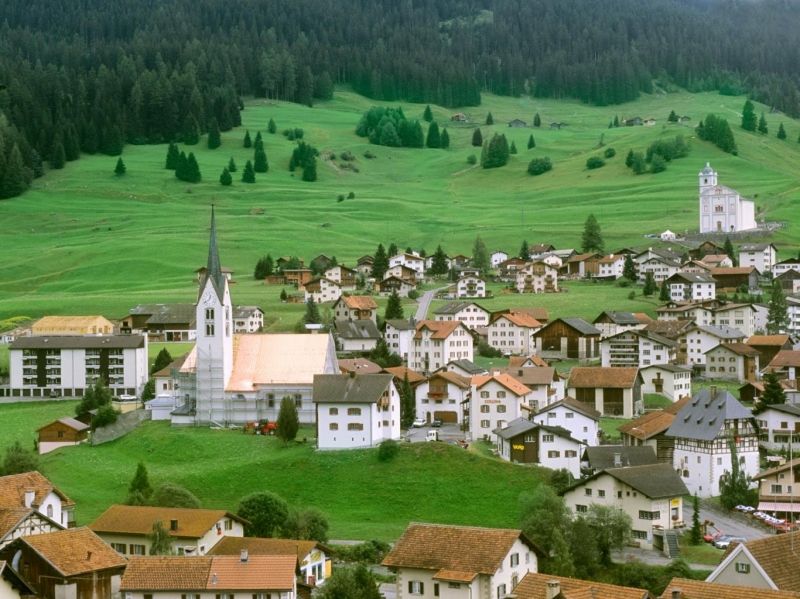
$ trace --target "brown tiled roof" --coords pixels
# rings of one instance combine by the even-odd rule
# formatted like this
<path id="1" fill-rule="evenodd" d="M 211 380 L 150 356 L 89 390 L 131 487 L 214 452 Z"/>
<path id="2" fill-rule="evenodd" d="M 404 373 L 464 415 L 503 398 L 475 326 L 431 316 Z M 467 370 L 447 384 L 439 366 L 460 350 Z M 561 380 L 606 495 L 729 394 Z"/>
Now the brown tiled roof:
<path id="1" fill-rule="evenodd" d="M 800 597 L 800 594 L 789 591 L 778 591 L 740 586 L 726 585 L 682 578 L 673 578 L 659 598 L 664 599 L 672 599 L 676 597 L 680 599 L 791 599 Z M 677 590 L 680 594 L 674 595 Z"/>
<path id="2" fill-rule="evenodd" d="M 761 354 L 754 348 L 747 344 L 741 343 L 731 343 L 729 344 L 721 344 L 713 348 L 708 352 L 719 349 L 727 350 L 738 355 L 754 357 Z"/>
<path id="3" fill-rule="evenodd" d="M 667 430 L 671 425 L 675 417 L 675 415 L 662 410 L 646 413 L 639 417 L 618 427 L 619 432 L 627 434 L 637 439 L 646 440 Z"/>
<path id="4" fill-rule="evenodd" d="M 34 507 L 40 505 L 50 492 L 55 493 L 61 500 L 63 506 L 70 507 L 75 505 L 73 501 L 58 489 L 45 477 L 37 471 L 30 472 L 0 477 L 0 507 L 15 507 L 24 506 L 24 498 L 26 490 L 33 490 L 35 494 L 33 503 Z"/>
<path id="5" fill-rule="evenodd" d="M 242 519 L 224 510 L 219 510 L 142 506 L 113 505 L 88 526 L 94 531 L 100 533 L 115 533 L 137 535 L 151 535 L 153 524 L 157 521 L 161 521 L 171 536 L 182 538 L 200 538 L 213 528 L 218 521 L 226 517 L 243 523 Z M 171 520 L 177 520 L 177 529 L 173 531 L 171 525 Z"/>
<path id="6" fill-rule="evenodd" d="M 459 327 L 464 325 L 459 321 L 442 321 L 424 320 L 417 323 L 416 328 L 415 339 L 421 339 L 422 337 L 421 331 L 424 327 L 432 332 L 431 338 L 440 340 L 445 339 L 455 331 Z"/>
<path id="7" fill-rule="evenodd" d="M 161 590 L 188 591 L 205 589 L 211 567 L 212 558 L 207 556 L 133 556 L 129 561 L 121 581 L 121 590 Z"/>
<path id="8" fill-rule="evenodd" d="M 499 315 L 494 320 L 498 320 L 502 318 L 506 319 L 516 326 L 531 328 L 540 328 L 543 324 L 530 315 L 529 313 L 512 311 L 507 313 Z"/>
<path id="9" fill-rule="evenodd" d="M 652 596 L 646 590 L 572 578 L 529 572 L 513 590 L 513 595 L 518 599 L 547 599 L 548 583 L 558 582 L 561 594 L 556 596 L 560 599 L 647 599 Z"/>
<path id="10" fill-rule="evenodd" d="M 592 253 L 584 253 L 582 254 L 577 254 L 570 257 L 567 261 L 569 263 L 575 263 L 584 261 L 599 255 Z"/>
<path id="11" fill-rule="evenodd" d="M 747 344 L 753 346 L 774 346 L 781 347 L 791 340 L 790 339 L 789 335 L 753 335 L 747 340 Z"/>
<path id="12" fill-rule="evenodd" d="M 369 296 L 343 296 L 342 299 L 347 306 L 352 309 L 365 310 L 376 310 L 378 307 L 373 298 Z"/>
<path id="13" fill-rule="evenodd" d="M 63 576 L 68 577 L 89 572 L 114 568 L 124 568 L 127 563 L 125 559 L 108 545 L 88 527 L 80 527 L 36 535 L 21 537 L 19 541 L 25 543 L 49 563 Z"/>
<path id="14" fill-rule="evenodd" d="M 800 367 L 800 351 L 796 350 L 780 350 L 772 360 L 769 365 L 770 368 L 787 367 Z"/>
<path id="15" fill-rule="evenodd" d="M 250 556 L 261 555 L 289 555 L 296 556 L 298 561 L 302 561 L 308 554 L 318 548 L 326 552 L 326 548 L 315 541 L 272 538 L 248 537 L 239 537 L 225 536 L 208 551 L 207 555 L 232 555 L 239 556 L 242 549 L 247 549 Z"/>
<path id="16" fill-rule="evenodd" d="M 399 366 L 384 368 L 382 372 L 390 373 L 394 376 L 396 380 L 402 382 L 407 375 L 409 383 L 413 385 L 422 382 L 426 380 L 425 376 L 405 366 Z"/>
<path id="17" fill-rule="evenodd" d="M 638 368 L 634 367 L 573 367 L 570 373 L 567 386 L 570 388 L 630 388 L 634 386 L 638 373 Z"/>
<path id="18" fill-rule="evenodd" d="M 294 555 L 259 555 L 248 557 L 247 562 L 243 562 L 239 556 L 214 556 L 206 587 L 207 589 L 244 590 L 258 590 L 267 589 L 286 590 L 293 589 L 298 558 Z"/>
<path id="19" fill-rule="evenodd" d="M 501 372 L 509 375 L 524 385 L 528 386 L 535 385 L 546 385 L 554 382 L 556 375 L 556 370 L 552 367 L 548 367 L 528 366 L 530 367 L 510 368 L 502 369 Z"/>
<path id="20" fill-rule="evenodd" d="M 508 368 L 516 368 L 523 367 L 524 363 L 530 360 L 534 366 L 543 367 L 549 367 L 548 363 L 544 359 L 537 355 L 533 355 L 529 356 L 509 356 Z"/>
<path id="21" fill-rule="evenodd" d="M 398 568 L 416 568 L 430 570 L 453 576 L 454 570 L 461 579 L 466 579 L 470 575 L 484 574 L 491 575 L 495 573 L 516 540 L 521 538 L 533 548 L 519 529 L 507 529 L 411 523 L 383 561 L 381 565 Z"/>
<path id="22" fill-rule="evenodd" d="M 662 410 L 672 414 L 677 414 L 684 406 L 692 400 L 691 395 L 687 395 L 674 402 Z"/>
<path id="23" fill-rule="evenodd" d="M 429 380 L 438 377 L 448 381 L 463 389 L 470 388 L 470 379 L 462 376 L 454 372 L 445 370 L 441 370 L 436 372 L 429 377 Z"/>
<path id="24" fill-rule="evenodd" d="M 30 514 L 32 513 L 32 509 L 21 507 L 14 507 L 12 508 L 0 508 L 0 541 L 2 541 L 9 533 L 13 531 L 20 522 Z"/>
<path id="25" fill-rule="evenodd" d="M 368 374 L 376 374 L 381 372 L 382 370 L 381 366 L 365 358 L 356 358 L 352 359 L 338 359 L 339 370 L 344 373 L 354 372 Z"/>
<path id="26" fill-rule="evenodd" d="M 436 580 L 440 580 L 450 582 L 458 582 L 469 583 L 474 579 L 477 574 L 476 572 L 470 572 L 459 570 L 453 570 L 441 569 L 432 577 Z"/>
<path id="27" fill-rule="evenodd" d="M 693 321 L 686 319 L 673 320 L 675 321 L 656 320 L 649 323 L 645 326 L 644 330 L 656 333 L 674 340 L 681 336 L 688 328 L 694 324 Z"/>
<path id="28" fill-rule="evenodd" d="M 488 375 L 481 375 L 473 376 L 471 380 L 472 385 L 479 389 L 490 382 L 495 381 L 513 393 L 519 396 L 528 394 L 532 390 L 506 373 L 498 373 L 498 374 Z"/>
<path id="29" fill-rule="evenodd" d="M 798 568 L 796 559 L 786 559 L 795 554 L 794 548 L 800 544 L 800 531 L 779 535 L 773 535 L 750 541 L 743 544 L 779 589 L 800 593 L 800 568 Z"/>
<path id="30" fill-rule="evenodd" d="M 636 319 L 643 324 L 647 324 L 655 321 L 653 318 L 647 314 L 642 312 L 634 312 L 633 314 Z"/>
<path id="31" fill-rule="evenodd" d="M 89 429 L 90 426 L 71 417 L 64 417 L 57 420 L 47 424 L 37 429 L 37 432 L 43 429 L 48 427 L 57 422 L 62 424 L 78 432 L 81 432 Z"/>

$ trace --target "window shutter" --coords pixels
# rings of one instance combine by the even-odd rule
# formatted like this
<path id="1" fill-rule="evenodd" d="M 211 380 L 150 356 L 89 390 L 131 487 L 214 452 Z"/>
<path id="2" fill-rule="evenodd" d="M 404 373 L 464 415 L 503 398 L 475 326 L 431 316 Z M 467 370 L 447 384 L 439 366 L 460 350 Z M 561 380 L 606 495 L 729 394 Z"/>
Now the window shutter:
<path id="1" fill-rule="evenodd" d="M 408 592 L 411 593 L 413 592 L 413 586 L 412 581 L 409 581 L 408 584 Z"/>
<path id="2" fill-rule="evenodd" d="M 422 582 L 419 583 L 420 594 L 424 594 L 424 583 Z"/>

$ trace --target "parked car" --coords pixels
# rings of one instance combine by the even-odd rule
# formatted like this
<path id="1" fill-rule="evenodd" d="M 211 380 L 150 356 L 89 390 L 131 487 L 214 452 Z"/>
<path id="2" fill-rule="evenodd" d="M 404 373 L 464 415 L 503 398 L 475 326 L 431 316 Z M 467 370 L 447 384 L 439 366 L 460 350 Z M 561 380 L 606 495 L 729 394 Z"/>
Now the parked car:
<path id="1" fill-rule="evenodd" d="M 427 424 L 425 419 L 419 418 L 418 418 L 413 421 L 412 426 L 414 428 L 419 428 L 423 427 Z"/>
<path id="2" fill-rule="evenodd" d="M 730 544 L 734 542 L 744 543 L 747 540 L 742 537 L 731 536 L 727 535 L 723 535 L 723 536 L 712 544 L 719 549 L 727 549 Z"/>
<path id="3" fill-rule="evenodd" d="M 435 428 L 439 428 L 441 427 L 443 423 L 442 420 L 438 419 L 434 419 L 431 423 L 431 426 Z"/>
<path id="4" fill-rule="evenodd" d="M 718 531 L 715 533 L 706 533 L 703 537 L 704 541 L 708 543 L 713 543 L 725 535 L 722 532 Z"/>

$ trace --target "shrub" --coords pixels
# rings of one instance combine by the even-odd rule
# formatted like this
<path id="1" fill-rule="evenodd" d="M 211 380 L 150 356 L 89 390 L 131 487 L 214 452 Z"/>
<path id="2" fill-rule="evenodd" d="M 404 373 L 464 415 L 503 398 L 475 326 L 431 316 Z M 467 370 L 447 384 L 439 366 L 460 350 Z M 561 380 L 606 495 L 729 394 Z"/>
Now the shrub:
<path id="1" fill-rule="evenodd" d="M 380 443 L 378 450 L 378 459 L 382 462 L 388 462 L 395 458 L 399 451 L 399 444 L 393 440 L 389 439 Z"/>
<path id="2" fill-rule="evenodd" d="M 527 170 L 530 175 L 537 176 L 542 174 L 548 171 L 552 170 L 552 163 L 548 157 L 541 158 L 536 158 L 532 160 L 529 164 Z"/>
<path id="3" fill-rule="evenodd" d="M 484 341 L 480 341 L 477 348 L 478 354 L 483 357 L 495 358 L 496 357 L 502 357 L 502 352 L 498 349 L 493 347 Z"/>
<path id="4" fill-rule="evenodd" d="M 586 166 L 587 169 L 591 170 L 603 167 L 605 163 L 603 159 L 597 156 L 593 156 L 587 159 Z"/>
<path id="5" fill-rule="evenodd" d="M 368 150 L 364 152 L 363 156 L 367 159 L 374 159 L 377 157 L 370 151 Z"/>
<path id="6" fill-rule="evenodd" d="M 350 199 L 354 199 L 355 197 L 355 193 L 352 191 L 348 193 L 347 198 Z"/>
<path id="7" fill-rule="evenodd" d="M 337 198 L 337 202 L 343 202 L 345 198 L 344 194 L 338 194 Z"/>
<path id="8" fill-rule="evenodd" d="M 92 429 L 100 428 L 112 424 L 118 420 L 118 413 L 111 405 L 103 405 L 98 409 L 91 422 Z"/>
<path id="9" fill-rule="evenodd" d="M 419 296 L 419 292 L 416 290 L 412 290 L 408 292 L 408 298 L 414 300 L 418 298 Z"/>
<path id="10" fill-rule="evenodd" d="M 604 152 L 605 159 L 606 158 L 613 158 L 616 154 L 616 152 L 614 148 L 608 147 Z"/>
<path id="11" fill-rule="evenodd" d="M 635 290 L 634 292 L 632 289 L 628 295 L 628 299 L 630 300 L 634 300 L 636 296 Z"/>
<path id="12" fill-rule="evenodd" d="M 467 158 L 467 163 L 471 165 L 473 165 L 477 164 L 477 159 L 476 155 L 472 154 L 470 154 Z"/>

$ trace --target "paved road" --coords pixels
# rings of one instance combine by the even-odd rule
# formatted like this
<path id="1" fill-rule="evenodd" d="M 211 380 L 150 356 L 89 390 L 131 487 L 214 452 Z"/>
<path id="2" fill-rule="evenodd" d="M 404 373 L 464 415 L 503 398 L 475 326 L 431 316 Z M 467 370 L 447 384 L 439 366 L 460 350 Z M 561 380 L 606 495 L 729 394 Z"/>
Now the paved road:
<path id="1" fill-rule="evenodd" d="M 700 518 L 701 524 L 706 521 L 713 522 L 715 527 L 724 534 L 743 537 L 748 540 L 752 540 L 766 536 L 770 533 L 752 520 L 750 516 L 735 512 L 731 513 L 717 509 L 706 502 L 700 502 Z M 691 525 L 693 514 L 692 501 L 688 500 L 684 502 L 684 521 L 687 527 Z M 714 529 L 708 529 L 713 533 Z"/>
<path id="2" fill-rule="evenodd" d="M 440 441 L 451 442 L 465 439 L 465 433 L 461 431 L 459 425 L 447 423 L 438 428 Z M 429 430 L 437 430 L 427 425 L 425 427 L 413 428 L 408 429 L 406 436 L 411 442 L 426 442 L 426 435 Z"/>
<path id="3" fill-rule="evenodd" d="M 424 292 L 422 296 L 418 300 L 418 307 L 415 316 L 415 320 L 418 321 L 425 320 L 431 303 L 436 293 L 447 288 L 445 287 L 435 289 Z"/>

